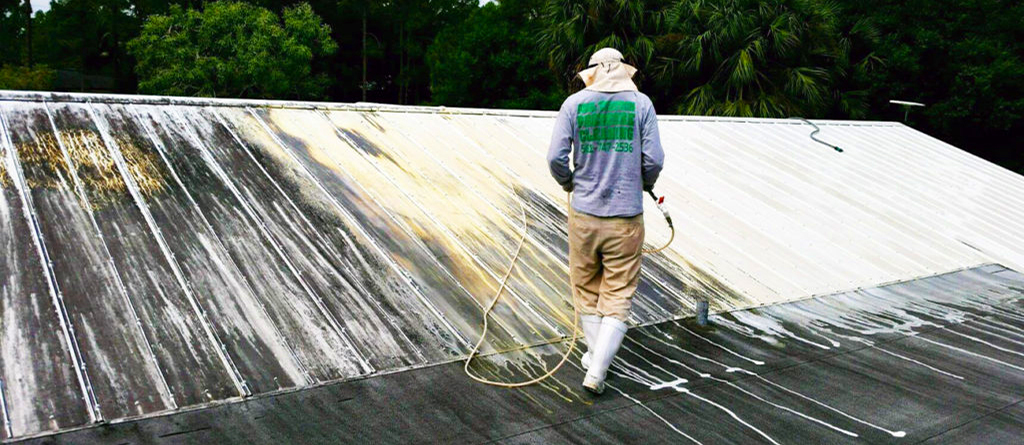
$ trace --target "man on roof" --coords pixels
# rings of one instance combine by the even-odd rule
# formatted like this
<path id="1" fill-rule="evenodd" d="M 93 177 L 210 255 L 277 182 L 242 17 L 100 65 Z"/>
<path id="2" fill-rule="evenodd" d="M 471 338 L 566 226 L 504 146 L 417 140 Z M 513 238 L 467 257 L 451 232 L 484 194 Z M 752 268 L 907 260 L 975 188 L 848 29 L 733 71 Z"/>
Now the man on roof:
<path id="1" fill-rule="evenodd" d="M 570 278 L 575 300 L 580 304 L 581 322 L 588 350 L 583 357 L 583 367 L 588 370 L 582 386 L 596 394 L 603 393 L 607 371 L 625 336 L 632 298 L 638 284 L 644 236 L 642 194 L 652 189 L 663 166 L 664 156 L 658 131 L 657 117 L 651 100 L 637 88 L 632 79 L 637 70 L 624 62 L 621 52 L 611 48 L 603 48 L 592 55 L 587 69 L 578 73 L 587 87 L 565 99 L 557 117 L 547 158 L 552 176 L 572 196 L 569 213 L 569 256 Z"/>

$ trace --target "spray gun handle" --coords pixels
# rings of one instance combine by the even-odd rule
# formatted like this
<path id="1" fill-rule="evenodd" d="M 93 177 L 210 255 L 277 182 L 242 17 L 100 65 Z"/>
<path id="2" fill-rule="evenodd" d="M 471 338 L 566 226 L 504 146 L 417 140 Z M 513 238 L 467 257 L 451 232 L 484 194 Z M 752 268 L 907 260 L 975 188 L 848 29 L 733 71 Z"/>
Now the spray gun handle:
<path id="1" fill-rule="evenodd" d="M 659 197 L 654 193 L 653 189 L 648 191 L 649 194 L 655 202 L 657 207 L 661 212 L 666 220 L 670 228 L 674 227 L 668 208 L 664 204 L 665 199 L 664 196 Z"/>

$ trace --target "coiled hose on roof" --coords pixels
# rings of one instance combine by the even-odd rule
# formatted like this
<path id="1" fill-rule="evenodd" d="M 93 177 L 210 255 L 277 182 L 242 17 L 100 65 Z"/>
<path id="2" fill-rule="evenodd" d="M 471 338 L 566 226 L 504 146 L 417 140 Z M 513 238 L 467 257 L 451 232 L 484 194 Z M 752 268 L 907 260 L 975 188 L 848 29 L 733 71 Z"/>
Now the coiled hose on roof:
<path id="1" fill-rule="evenodd" d="M 521 196 L 517 194 L 522 216 L 523 231 L 508 268 L 501 281 L 499 288 L 485 309 L 483 315 L 483 326 L 480 338 L 471 351 L 464 364 L 464 371 L 467 376 L 476 381 L 488 385 L 509 388 L 523 387 L 538 383 L 548 378 L 558 371 L 571 355 L 579 338 L 579 307 L 576 297 L 576 293 L 570 288 L 573 300 L 573 313 L 572 334 L 568 349 L 554 368 L 542 375 L 523 382 L 503 382 L 493 381 L 473 374 L 469 368 L 470 364 L 475 356 L 479 355 L 479 350 L 487 335 L 489 325 L 488 320 L 491 312 L 506 288 L 510 276 L 519 258 L 527 233 L 528 224 L 526 210 Z M 664 197 L 658 198 L 653 191 L 648 191 L 665 218 L 669 226 L 671 235 L 668 241 L 661 247 L 652 249 L 644 249 L 643 253 L 650 254 L 659 252 L 667 248 L 674 241 L 675 230 L 670 216 L 667 209 L 664 205 Z M 567 209 L 570 205 L 571 196 L 567 193 Z M 571 219 L 571 211 L 567 213 Z M 569 281 L 571 287 L 571 274 Z"/>

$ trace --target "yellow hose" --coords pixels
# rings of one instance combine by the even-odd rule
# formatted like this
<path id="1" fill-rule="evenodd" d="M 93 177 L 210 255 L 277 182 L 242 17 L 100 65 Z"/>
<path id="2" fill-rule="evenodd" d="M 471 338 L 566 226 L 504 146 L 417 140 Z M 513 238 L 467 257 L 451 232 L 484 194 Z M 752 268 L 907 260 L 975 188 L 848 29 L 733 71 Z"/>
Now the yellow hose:
<path id="1" fill-rule="evenodd" d="M 570 287 L 570 291 L 573 296 L 573 317 L 571 341 L 567 350 L 556 366 L 542 375 L 527 381 L 509 383 L 489 380 L 475 375 L 469 369 L 470 364 L 474 357 L 479 355 L 479 350 L 486 337 L 489 327 L 488 320 L 491 312 L 506 287 L 510 276 L 517 262 L 526 238 L 528 227 L 526 209 L 520 196 L 519 203 L 522 215 L 523 232 L 508 268 L 495 295 L 484 311 L 483 326 L 480 338 L 471 351 L 464 364 L 464 371 L 467 376 L 478 382 L 489 385 L 507 388 L 514 388 L 527 386 L 538 383 L 552 376 L 568 359 L 571 355 L 579 338 L 579 307 L 575 294 Z M 674 227 L 670 224 L 671 234 L 670 239 L 660 248 L 649 250 L 644 248 L 643 253 L 650 254 L 660 252 L 669 246 L 674 239 L 675 232 Z M 570 205 L 570 195 L 567 193 L 567 209 Z M 569 280 L 571 287 L 571 270 Z M 571 219 L 571 209 L 569 213 Z"/>

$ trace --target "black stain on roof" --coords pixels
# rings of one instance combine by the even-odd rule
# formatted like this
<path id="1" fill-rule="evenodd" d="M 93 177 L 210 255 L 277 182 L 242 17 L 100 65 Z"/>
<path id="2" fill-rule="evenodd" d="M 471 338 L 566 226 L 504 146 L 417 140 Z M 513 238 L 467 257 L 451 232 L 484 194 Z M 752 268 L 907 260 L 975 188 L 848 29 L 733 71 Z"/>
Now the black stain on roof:
<path id="1" fill-rule="evenodd" d="M 371 141 L 358 131 L 351 129 L 337 128 L 347 139 L 353 143 L 355 148 L 368 155 L 377 158 L 386 160 L 398 165 L 400 165 L 389 153 Z"/>

